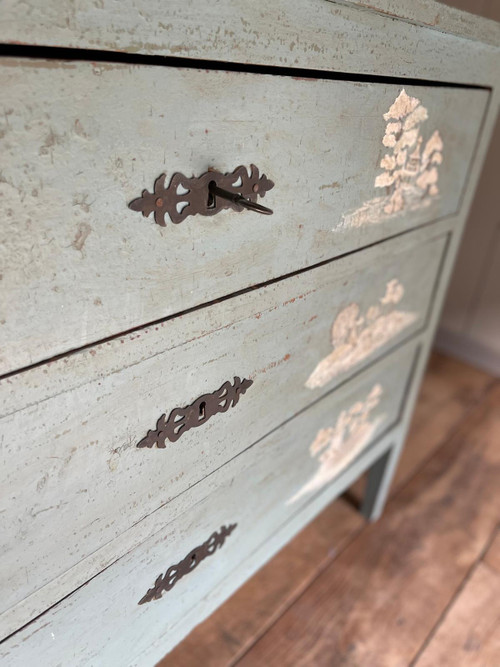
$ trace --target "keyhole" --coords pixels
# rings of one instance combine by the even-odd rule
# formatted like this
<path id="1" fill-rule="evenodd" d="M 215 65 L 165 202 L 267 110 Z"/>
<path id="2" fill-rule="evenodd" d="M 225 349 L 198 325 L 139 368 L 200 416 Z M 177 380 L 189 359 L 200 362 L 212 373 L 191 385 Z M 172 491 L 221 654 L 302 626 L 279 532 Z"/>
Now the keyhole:
<path id="1" fill-rule="evenodd" d="M 208 185 L 208 193 L 207 208 L 214 208 L 215 206 L 215 197 L 210 190 L 211 186 L 215 185 L 215 181 L 211 181 Z"/>
<path id="2" fill-rule="evenodd" d="M 199 416 L 200 420 L 205 418 L 205 414 L 206 402 L 204 401 L 200 403 L 199 410 Z"/>

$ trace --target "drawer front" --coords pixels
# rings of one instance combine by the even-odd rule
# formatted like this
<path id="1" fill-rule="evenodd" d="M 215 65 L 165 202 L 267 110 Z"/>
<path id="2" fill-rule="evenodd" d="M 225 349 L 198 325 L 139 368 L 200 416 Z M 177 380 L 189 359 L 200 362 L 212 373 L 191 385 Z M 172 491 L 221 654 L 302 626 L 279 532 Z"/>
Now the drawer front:
<path id="1" fill-rule="evenodd" d="M 0 384 L 0 396 L 6 405 L 0 427 L 4 435 L 3 462 L 6 478 L 2 514 L 8 540 L 0 561 L 4 608 L 15 604 L 166 503 L 383 354 L 424 327 L 448 239 L 444 235 L 414 245 L 412 239 L 398 239 L 244 295 L 153 328 L 12 377 Z"/>
<path id="2" fill-rule="evenodd" d="M 162 318 L 367 245 L 457 211 L 488 95 L 487 91 L 425 86 L 401 86 L 219 71 L 73 62 L 16 61 L 2 60 L 0 79 L 2 89 L 0 147 L 3 159 L 0 189 L 3 288 L 0 373 L 6 372 Z M 212 167 L 224 173 L 254 164 L 276 184 L 260 201 L 275 210 L 272 216 L 224 210 L 213 216 L 189 216 L 181 224 L 172 224 L 167 214 L 165 228 L 127 206 L 145 190 L 152 194 L 155 180 L 165 172 L 167 186 L 174 172 L 199 177 Z M 163 195 L 150 198 L 154 208 Z"/>
<path id="3" fill-rule="evenodd" d="M 3 644 L 1 648 L 10 665 L 31 664 L 30 659 L 36 652 L 44 656 L 44 665 L 133 664 L 151 664 L 146 660 L 150 644 L 163 636 L 165 652 L 182 637 L 184 618 L 198 607 L 201 622 L 206 598 L 223 581 L 231 580 L 234 571 L 286 522 L 299 512 L 378 437 L 398 421 L 418 351 L 418 344 L 412 343 L 401 348 L 331 396 L 326 397 L 239 456 L 183 496 L 184 510 L 161 530 Z M 161 525 L 169 510 L 159 511 L 157 525 Z"/>

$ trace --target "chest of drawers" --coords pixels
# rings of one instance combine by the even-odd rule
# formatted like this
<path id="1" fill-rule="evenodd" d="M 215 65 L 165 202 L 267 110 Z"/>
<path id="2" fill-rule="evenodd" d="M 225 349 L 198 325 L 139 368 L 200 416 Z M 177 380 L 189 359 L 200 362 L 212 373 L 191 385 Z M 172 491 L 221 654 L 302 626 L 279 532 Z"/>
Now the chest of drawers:
<path id="1" fill-rule="evenodd" d="M 2 94 L 0 206 L 2 272 L 0 386 L 2 450 L 1 655 L 8 665 L 153 665 L 315 515 L 367 470 L 370 477 L 363 511 L 369 520 L 380 515 L 407 429 L 441 303 L 498 104 L 498 29 L 424 0 L 394 12 L 388 0 L 367 11 L 362 2 L 249 3 L 125 1 L 118 14 L 110 3 L 28 2 L 29 11 L 7 1 L 1 2 L 4 51 L 0 64 Z M 265 217 L 224 199 L 213 183 L 274 210 Z"/>

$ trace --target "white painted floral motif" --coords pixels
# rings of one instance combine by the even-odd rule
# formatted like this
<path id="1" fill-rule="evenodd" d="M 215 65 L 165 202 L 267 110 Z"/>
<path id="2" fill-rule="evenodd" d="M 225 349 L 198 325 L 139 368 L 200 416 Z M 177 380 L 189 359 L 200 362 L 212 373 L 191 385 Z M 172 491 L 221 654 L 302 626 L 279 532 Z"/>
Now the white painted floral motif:
<path id="1" fill-rule="evenodd" d="M 342 226 L 358 227 L 372 223 L 379 223 L 403 210 L 410 211 L 427 206 L 438 193 L 438 167 L 442 162 L 443 143 L 439 133 L 436 129 L 425 144 L 421 132 L 420 125 L 428 119 L 428 112 L 418 99 L 410 96 L 403 89 L 387 113 L 383 116 L 387 123 L 382 145 L 391 150 L 383 156 L 379 166 L 385 171 L 377 176 L 374 183 L 375 187 L 385 189 L 385 195 L 367 201 L 359 208 L 343 217 Z"/>
<path id="2" fill-rule="evenodd" d="M 311 457 L 319 459 L 319 467 L 315 474 L 288 500 L 286 504 L 292 504 L 304 496 L 320 489 L 340 473 L 366 446 L 371 440 L 375 432 L 387 416 L 383 414 L 373 418 L 372 412 L 380 402 L 383 390 L 380 384 L 376 384 L 372 389 L 366 399 L 355 403 L 348 409 L 341 412 L 334 426 L 320 429 L 309 449 Z"/>
<path id="3" fill-rule="evenodd" d="M 387 283 L 385 293 L 380 299 L 378 304 L 370 306 L 363 316 L 360 312 L 360 306 L 356 303 L 352 303 L 343 309 L 337 316 L 333 324 L 331 332 L 331 340 L 334 350 L 318 364 L 306 382 L 306 388 L 313 389 L 324 386 L 335 377 L 346 371 L 366 358 L 414 322 L 418 318 L 416 313 L 399 310 L 395 307 L 404 297 L 404 287 L 396 278 Z"/>

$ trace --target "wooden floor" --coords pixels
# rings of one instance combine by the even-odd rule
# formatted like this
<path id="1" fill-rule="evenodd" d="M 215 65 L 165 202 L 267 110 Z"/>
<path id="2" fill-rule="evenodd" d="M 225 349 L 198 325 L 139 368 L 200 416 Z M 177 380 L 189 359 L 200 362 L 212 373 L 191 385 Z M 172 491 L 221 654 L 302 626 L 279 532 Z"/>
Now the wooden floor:
<path id="1" fill-rule="evenodd" d="M 360 482 L 351 490 L 350 497 L 337 500 L 159 664 L 163 667 L 219 666 L 262 667 L 355 665 L 365 667 L 417 665 L 421 667 L 500 666 L 500 381 L 457 361 L 437 354 L 432 357 L 420 395 L 411 430 L 384 516 L 375 524 L 365 524 L 350 502 L 363 491 Z"/>

